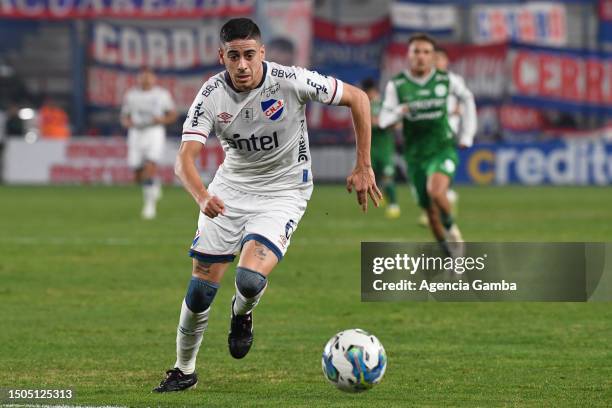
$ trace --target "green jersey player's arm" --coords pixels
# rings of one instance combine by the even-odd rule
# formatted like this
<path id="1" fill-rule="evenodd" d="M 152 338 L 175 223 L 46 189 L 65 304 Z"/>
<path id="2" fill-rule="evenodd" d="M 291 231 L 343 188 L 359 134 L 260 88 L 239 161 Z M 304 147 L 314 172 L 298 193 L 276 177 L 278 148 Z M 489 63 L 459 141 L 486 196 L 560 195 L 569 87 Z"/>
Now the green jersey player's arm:
<path id="1" fill-rule="evenodd" d="M 211 218 L 224 213 L 224 205 L 222 200 L 215 196 L 211 196 L 203 184 L 195 163 L 201 152 L 204 146 L 200 141 L 188 140 L 190 141 L 183 141 L 180 146 L 175 165 L 175 173 L 182 183 L 184 187 L 192 196 L 204 214 Z"/>
<path id="2" fill-rule="evenodd" d="M 456 96 L 462 109 L 460 110 L 461 120 L 461 126 L 459 130 L 458 140 L 458 144 L 460 148 L 470 147 L 473 143 L 473 141 L 477 128 L 477 115 L 475 102 L 473 94 L 467 87 L 463 79 L 454 73 L 449 73 L 449 92 Z"/>
<path id="3" fill-rule="evenodd" d="M 395 84 L 390 79 L 385 88 L 384 97 L 382 107 L 378 119 L 378 124 L 380 128 L 384 129 L 395 124 L 401 120 L 404 115 L 408 112 L 408 106 L 405 104 L 400 104 Z"/>

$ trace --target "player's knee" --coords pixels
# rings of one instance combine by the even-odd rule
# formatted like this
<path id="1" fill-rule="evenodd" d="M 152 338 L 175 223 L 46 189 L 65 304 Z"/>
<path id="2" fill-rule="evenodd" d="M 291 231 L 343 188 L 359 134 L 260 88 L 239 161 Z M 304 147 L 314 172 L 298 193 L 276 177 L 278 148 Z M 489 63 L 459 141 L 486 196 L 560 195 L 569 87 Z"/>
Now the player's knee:
<path id="1" fill-rule="evenodd" d="M 190 310 L 195 313 L 200 313 L 209 308 L 213 301 L 219 287 L 217 283 L 212 282 L 193 276 L 190 281 L 185 299 L 185 303 Z"/>
<path id="2" fill-rule="evenodd" d="M 429 196 L 432 200 L 437 201 L 443 197 L 444 195 L 445 197 L 445 192 L 443 188 L 439 188 L 438 186 L 428 186 L 427 191 L 427 192 Z"/>
<path id="3" fill-rule="evenodd" d="M 251 298 L 257 296 L 265 287 L 267 283 L 267 277 L 260 273 L 249 269 L 248 268 L 238 267 L 236 273 L 236 279 L 235 281 L 237 290 L 246 298 Z"/>

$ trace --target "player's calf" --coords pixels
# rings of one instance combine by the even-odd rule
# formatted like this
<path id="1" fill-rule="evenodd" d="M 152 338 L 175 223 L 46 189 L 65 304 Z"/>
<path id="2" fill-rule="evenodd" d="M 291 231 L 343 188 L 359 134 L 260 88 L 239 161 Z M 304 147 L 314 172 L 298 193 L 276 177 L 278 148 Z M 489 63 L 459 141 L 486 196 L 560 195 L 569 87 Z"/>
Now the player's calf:
<path id="1" fill-rule="evenodd" d="M 238 266 L 236 274 L 236 293 L 232 301 L 230 331 L 228 337 L 228 344 L 231 356 L 238 359 L 245 357 L 252 345 L 253 339 L 253 320 L 252 311 L 259 301 L 264 292 L 267 285 L 267 279 L 264 275 L 252 270 Z"/>
<path id="2" fill-rule="evenodd" d="M 207 327 L 210 309 L 219 287 L 218 283 L 205 280 L 194 276 L 190 281 L 185 298 L 182 305 L 179 324 L 177 330 L 177 359 L 175 365 L 183 374 L 191 374 L 195 372 L 196 358 L 203 338 L 203 334 Z"/>

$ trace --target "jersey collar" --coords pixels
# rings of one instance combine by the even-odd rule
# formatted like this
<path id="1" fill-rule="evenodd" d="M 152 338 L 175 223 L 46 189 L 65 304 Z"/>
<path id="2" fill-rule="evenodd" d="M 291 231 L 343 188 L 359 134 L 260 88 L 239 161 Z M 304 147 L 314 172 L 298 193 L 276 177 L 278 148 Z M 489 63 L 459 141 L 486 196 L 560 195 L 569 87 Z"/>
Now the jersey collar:
<path id="1" fill-rule="evenodd" d="M 264 61 L 262 61 L 263 70 L 262 77 L 260 82 L 256 87 L 251 90 L 247 91 L 240 91 L 235 88 L 227 71 L 224 72 L 224 79 L 230 88 L 237 93 L 248 92 L 261 87 L 265 81 L 267 74 L 267 63 Z"/>
<path id="2" fill-rule="evenodd" d="M 419 77 L 419 78 L 413 76 L 409 70 L 404 70 L 404 74 L 407 78 L 416 83 L 422 86 L 424 85 L 431 80 L 431 78 L 435 75 L 437 70 L 434 68 L 432 68 L 429 74 L 423 77 Z"/>

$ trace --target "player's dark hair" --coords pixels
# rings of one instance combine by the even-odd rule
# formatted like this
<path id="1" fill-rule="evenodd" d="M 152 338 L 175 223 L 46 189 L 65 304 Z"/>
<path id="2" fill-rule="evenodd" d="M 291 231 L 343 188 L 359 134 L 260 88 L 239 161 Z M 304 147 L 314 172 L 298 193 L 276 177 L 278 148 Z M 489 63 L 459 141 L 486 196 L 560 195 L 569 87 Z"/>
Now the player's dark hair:
<path id="1" fill-rule="evenodd" d="M 428 42 L 432 45 L 435 50 L 438 46 L 436 42 L 432 37 L 427 34 L 423 33 L 416 33 L 412 35 L 411 34 L 407 44 L 409 48 L 411 44 L 416 41 L 423 41 Z"/>
<path id="2" fill-rule="evenodd" d="M 374 79 L 372 78 L 365 78 L 361 83 L 361 88 L 365 91 L 367 91 L 373 89 L 377 89 L 376 83 Z"/>
<path id="3" fill-rule="evenodd" d="M 434 51 L 437 53 L 440 53 L 448 57 L 448 53 L 446 49 L 443 47 L 439 45 L 437 45 L 434 47 Z"/>
<path id="4" fill-rule="evenodd" d="M 251 38 L 261 43 L 261 33 L 259 28 L 255 22 L 248 18 L 234 18 L 226 22 L 222 27 L 220 31 L 220 39 L 221 43 L 227 43 L 237 39 L 247 40 Z"/>

